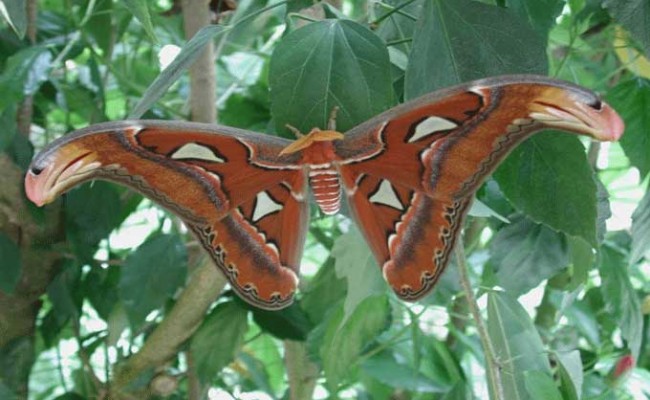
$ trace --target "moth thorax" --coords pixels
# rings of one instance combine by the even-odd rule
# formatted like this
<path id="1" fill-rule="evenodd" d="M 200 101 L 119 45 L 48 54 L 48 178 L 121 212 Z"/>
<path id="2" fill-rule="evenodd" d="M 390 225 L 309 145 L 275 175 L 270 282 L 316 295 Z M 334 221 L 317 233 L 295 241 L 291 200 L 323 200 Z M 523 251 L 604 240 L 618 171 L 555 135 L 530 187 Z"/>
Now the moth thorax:
<path id="1" fill-rule="evenodd" d="M 316 201 L 323 213 L 330 215 L 335 214 L 340 210 L 341 190 L 338 173 L 333 169 L 324 169 L 318 170 L 316 169 L 309 172 L 310 180 L 310 184 Z"/>

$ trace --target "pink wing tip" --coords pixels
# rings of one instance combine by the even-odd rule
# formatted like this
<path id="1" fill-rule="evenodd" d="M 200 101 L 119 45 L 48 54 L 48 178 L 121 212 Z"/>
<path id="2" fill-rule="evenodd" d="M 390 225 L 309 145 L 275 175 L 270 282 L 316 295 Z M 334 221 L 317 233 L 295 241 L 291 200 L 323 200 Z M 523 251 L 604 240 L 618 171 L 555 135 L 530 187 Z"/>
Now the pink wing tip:
<path id="1" fill-rule="evenodd" d="M 620 139 L 623 134 L 625 127 L 624 121 L 622 119 L 619 115 L 613 108 L 606 104 L 603 104 L 602 115 L 606 125 L 605 126 L 606 130 L 605 132 L 604 140 L 615 141 Z"/>
<path id="2" fill-rule="evenodd" d="M 45 197 L 43 191 L 43 186 L 41 183 L 40 175 L 36 175 L 30 170 L 26 173 L 25 182 L 25 190 L 27 198 L 40 207 L 46 203 Z"/>

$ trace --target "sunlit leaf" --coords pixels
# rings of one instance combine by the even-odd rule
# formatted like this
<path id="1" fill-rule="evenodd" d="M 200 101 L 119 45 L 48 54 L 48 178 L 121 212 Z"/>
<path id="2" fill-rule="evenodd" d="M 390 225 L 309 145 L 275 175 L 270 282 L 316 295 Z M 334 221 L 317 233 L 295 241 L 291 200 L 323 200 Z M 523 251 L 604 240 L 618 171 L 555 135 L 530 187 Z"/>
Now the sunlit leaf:
<path id="1" fill-rule="evenodd" d="M 522 397 L 527 390 L 525 376 L 526 372 L 537 371 L 550 377 L 551 373 L 547 355 L 538 332 L 530 318 L 521 305 L 516 300 L 505 293 L 495 291 L 488 293 L 488 317 L 487 326 L 489 337 L 492 343 L 499 366 L 498 372 L 505 399 L 523 399 L 528 397 Z"/>
<path id="2" fill-rule="evenodd" d="M 640 302 L 635 290 L 630 281 L 628 266 L 624 254 L 611 246 L 604 246 L 601 250 L 601 260 L 599 269 L 602 280 L 601 289 L 609 315 L 614 318 L 621 330 L 621 334 L 627 341 L 627 345 L 635 359 L 638 359 L 643 333 L 643 322 L 640 307 Z"/>
<path id="3" fill-rule="evenodd" d="M 526 389 L 530 399 L 533 400 L 563 400 L 562 396 L 557 387 L 553 379 L 549 374 L 539 371 L 524 371 L 524 380 Z M 517 398 L 529 398 L 523 395 Z"/>
<path id="4" fill-rule="evenodd" d="M 579 400 L 581 397 L 582 387 L 584 379 L 583 366 L 581 359 L 580 353 L 577 349 L 569 352 L 559 352 L 555 354 L 558 365 L 558 373 L 560 380 L 560 389 L 565 400 Z"/>
<path id="5" fill-rule="evenodd" d="M 650 190 L 648 190 L 637 207 L 632 216 L 632 227 L 631 231 L 632 237 L 632 246 L 630 258 L 630 264 L 634 264 L 644 257 L 648 257 L 650 249 Z"/>
<path id="6" fill-rule="evenodd" d="M 271 109 L 278 132 L 288 133 L 285 125 L 290 124 L 306 133 L 314 127 L 325 128 L 332 109 L 338 105 L 337 130 L 344 131 L 366 120 L 393 105 L 393 97 L 388 52 L 380 39 L 364 26 L 348 20 L 326 20 L 307 25 L 287 35 L 274 51 L 271 59 L 269 80 L 272 104 Z"/>
<path id="7" fill-rule="evenodd" d="M 618 111 L 625 122 L 625 132 L 620 141 L 623 148 L 632 165 L 638 168 L 642 176 L 646 176 L 650 170 L 650 118 L 650 81 L 639 79 L 623 81 L 612 89 L 607 95 L 607 101 Z"/>
<path id="8" fill-rule="evenodd" d="M 5 7 L 0 7 L 0 11 L 6 21 L 15 32 L 21 40 L 25 34 L 27 26 L 27 2 L 23 0 L 1 0 Z"/>

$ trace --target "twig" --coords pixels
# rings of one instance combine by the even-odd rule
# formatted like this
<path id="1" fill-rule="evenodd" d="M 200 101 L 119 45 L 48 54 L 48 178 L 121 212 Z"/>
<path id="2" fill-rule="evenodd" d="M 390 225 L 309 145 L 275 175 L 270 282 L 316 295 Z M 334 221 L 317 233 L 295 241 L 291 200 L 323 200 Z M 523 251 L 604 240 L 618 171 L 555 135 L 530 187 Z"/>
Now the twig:
<path id="1" fill-rule="evenodd" d="M 463 241 L 459 240 L 455 247 L 456 258 L 460 277 L 460 281 L 464 291 L 470 311 L 475 322 L 486 360 L 486 372 L 489 386 L 496 397 L 494 400 L 504 400 L 500 376 L 500 372 L 495 352 L 482 318 L 470 282 L 466 256 L 464 252 Z"/>

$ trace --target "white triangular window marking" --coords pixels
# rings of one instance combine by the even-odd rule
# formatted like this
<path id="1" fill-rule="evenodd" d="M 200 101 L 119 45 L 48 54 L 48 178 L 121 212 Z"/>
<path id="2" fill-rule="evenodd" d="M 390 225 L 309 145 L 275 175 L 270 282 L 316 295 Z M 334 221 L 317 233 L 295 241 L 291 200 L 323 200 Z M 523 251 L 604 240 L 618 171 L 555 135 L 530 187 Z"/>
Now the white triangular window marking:
<path id="1" fill-rule="evenodd" d="M 196 159 L 214 162 L 224 163 L 226 161 L 219 157 L 208 147 L 192 142 L 184 145 L 175 151 L 171 156 L 171 158 L 176 159 Z"/>
<path id="2" fill-rule="evenodd" d="M 449 120 L 439 117 L 435 116 L 431 116 L 418 123 L 413 134 L 409 139 L 408 142 L 411 143 L 427 136 L 433 134 L 437 132 L 448 130 L 458 127 L 457 124 Z"/>
<path id="3" fill-rule="evenodd" d="M 257 194 L 256 199 L 255 209 L 254 209 L 252 221 L 256 222 L 267 215 L 279 211 L 283 209 L 283 204 L 278 203 L 269 196 L 266 191 L 264 191 Z"/>
<path id="4" fill-rule="evenodd" d="M 393 187 L 390 182 L 386 180 L 382 180 L 378 188 L 374 194 L 369 198 L 369 201 L 376 204 L 382 204 L 396 209 L 402 211 L 404 210 L 404 207 L 400 201 Z"/>

